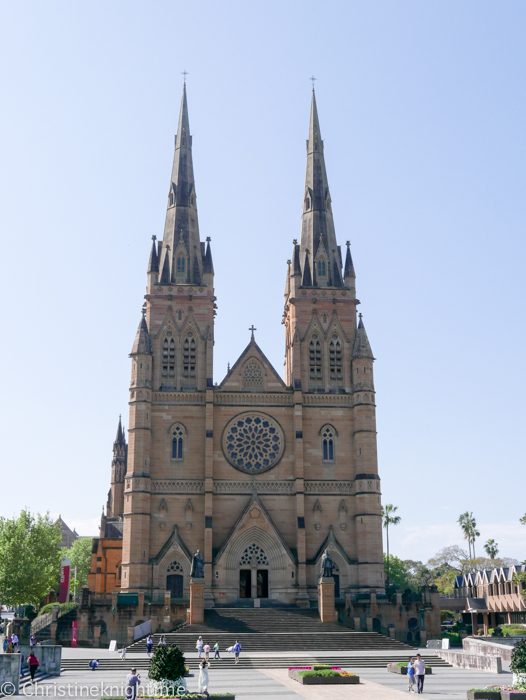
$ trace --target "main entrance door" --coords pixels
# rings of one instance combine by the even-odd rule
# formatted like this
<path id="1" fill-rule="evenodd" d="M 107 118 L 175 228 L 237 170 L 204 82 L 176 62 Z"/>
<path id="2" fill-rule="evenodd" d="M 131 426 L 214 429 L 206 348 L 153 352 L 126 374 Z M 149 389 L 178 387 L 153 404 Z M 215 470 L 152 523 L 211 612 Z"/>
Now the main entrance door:
<path id="1" fill-rule="evenodd" d="M 240 572 L 240 581 L 239 598 L 252 598 L 251 583 L 251 570 L 242 569 Z"/>
<path id="2" fill-rule="evenodd" d="M 170 590 L 172 598 L 183 598 L 183 576 L 178 574 L 169 574 L 167 577 L 167 590 Z"/>
<path id="3" fill-rule="evenodd" d="M 268 570 L 264 569 L 262 570 L 257 570 L 257 598 L 268 598 Z"/>

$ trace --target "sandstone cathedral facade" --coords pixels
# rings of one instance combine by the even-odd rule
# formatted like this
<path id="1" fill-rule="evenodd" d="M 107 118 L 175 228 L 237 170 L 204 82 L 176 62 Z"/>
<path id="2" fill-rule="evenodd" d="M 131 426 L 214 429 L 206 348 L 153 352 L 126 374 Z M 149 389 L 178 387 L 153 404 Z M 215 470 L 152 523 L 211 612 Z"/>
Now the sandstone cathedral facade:
<path id="1" fill-rule="evenodd" d="M 292 258 L 287 262 L 283 322 L 285 330 L 285 379 L 275 370 L 253 337 L 221 382 L 214 383 L 213 368 L 215 300 L 211 239 L 200 240 L 186 89 L 183 93 L 162 240 L 153 240 L 148 266 L 146 299 L 132 349 L 128 442 L 120 422 L 114 447 L 110 492 L 99 538 L 95 540 L 89 586 L 94 595 L 140 596 L 153 604 L 171 600 L 175 605 L 188 599 L 192 554 L 199 548 L 204 558 L 205 606 L 237 605 L 249 598 L 308 607 L 316 601 L 320 559 L 328 548 L 335 565 L 336 598 L 352 600 L 357 594 L 386 595 L 382 545 L 381 494 L 377 462 L 373 356 L 361 315 L 357 314 L 356 277 L 348 241 L 343 252 L 336 235 L 314 90 L 312 96 L 300 238 L 293 241 Z"/>

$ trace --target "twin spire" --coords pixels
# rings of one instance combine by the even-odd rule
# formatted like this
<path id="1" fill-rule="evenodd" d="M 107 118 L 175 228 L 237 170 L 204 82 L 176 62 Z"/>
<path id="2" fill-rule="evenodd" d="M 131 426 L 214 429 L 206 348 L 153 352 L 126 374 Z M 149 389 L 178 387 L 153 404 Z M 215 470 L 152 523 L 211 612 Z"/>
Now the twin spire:
<path id="1" fill-rule="evenodd" d="M 192 151 L 192 138 L 190 131 L 186 87 L 184 83 L 168 197 L 164 234 L 162 241 L 153 240 L 148 267 L 153 283 L 203 285 L 212 283 L 213 265 L 209 238 L 206 245 L 200 241 Z M 287 287 L 290 288 L 290 277 L 296 277 L 296 286 L 315 288 L 326 287 L 338 288 L 354 286 L 355 271 L 348 241 L 345 262 L 343 262 L 341 248 L 337 243 L 333 218 L 331 200 L 324 156 L 324 145 L 321 135 L 315 92 L 313 88 L 307 146 L 307 158 L 300 241 L 295 241 L 290 270 L 287 276 Z"/>

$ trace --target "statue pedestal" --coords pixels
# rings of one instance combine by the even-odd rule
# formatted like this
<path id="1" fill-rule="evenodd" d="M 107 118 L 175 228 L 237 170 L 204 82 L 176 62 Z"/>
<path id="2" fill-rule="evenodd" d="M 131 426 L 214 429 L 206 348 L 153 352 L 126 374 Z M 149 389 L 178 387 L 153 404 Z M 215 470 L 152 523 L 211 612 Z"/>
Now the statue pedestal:
<path id="1" fill-rule="evenodd" d="M 190 581 L 190 607 L 187 613 L 187 622 L 190 624 L 194 624 L 203 623 L 204 619 L 204 591 L 205 585 L 204 578 L 200 578 L 194 579 L 193 577 Z"/>
<path id="2" fill-rule="evenodd" d="M 336 614 L 334 589 L 335 587 L 334 579 L 331 577 L 320 577 L 318 584 L 318 607 L 320 619 L 322 623 L 334 623 Z"/>

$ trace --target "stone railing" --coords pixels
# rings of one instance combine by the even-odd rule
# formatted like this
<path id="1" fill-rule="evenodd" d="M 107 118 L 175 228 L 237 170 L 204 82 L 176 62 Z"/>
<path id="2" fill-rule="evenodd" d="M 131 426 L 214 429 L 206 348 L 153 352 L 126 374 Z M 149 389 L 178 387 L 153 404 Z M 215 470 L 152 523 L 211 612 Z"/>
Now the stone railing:
<path id="1" fill-rule="evenodd" d="M 51 624 L 52 620 L 52 613 L 46 613 L 35 618 L 31 623 L 31 634 L 36 635 L 40 631 Z"/>
<path id="2" fill-rule="evenodd" d="M 205 392 L 153 392 L 153 403 L 176 404 L 194 404 L 201 405 L 205 404 Z"/>
<path id="3" fill-rule="evenodd" d="M 250 406 L 254 405 L 258 406 L 273 405 L 283 406 L 288 405 L 293 406 L 293 395 L 289 393 L 280 393 L 270 394 L 266 393 L 224 392 L 226 393 L 218 392 L 214 394 L 214 403 L 220 405 L 245 405 Z"/>

